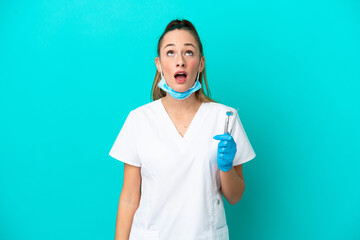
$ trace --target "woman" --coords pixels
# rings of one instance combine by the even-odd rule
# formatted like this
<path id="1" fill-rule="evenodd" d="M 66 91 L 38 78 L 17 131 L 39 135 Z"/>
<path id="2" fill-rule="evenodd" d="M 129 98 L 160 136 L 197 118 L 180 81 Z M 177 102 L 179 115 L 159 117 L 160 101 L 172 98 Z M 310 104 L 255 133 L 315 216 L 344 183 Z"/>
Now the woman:
<path id="1" fill-rule="evenodd" d="M 201 41 L 193 25 L 187 20 L 174 20 L 169 23 L 159 40 L 155 62 L 157 69 L 152 90 L 153 101 L 130 112 L 109 154 L 116 159 L 124 162 L 124 179 L 118 209 L 115 239 L 185 239 L 229 239 L 222 194 L 232 206 L 241 200 L 245 187 L 242 171 L 242 164 L 254 158 L 255 154 L 238 117 L 235 109 L 213 101 L 203 90 L 202 85 L 209 91 L 205 74 L 205 62 Z"/>

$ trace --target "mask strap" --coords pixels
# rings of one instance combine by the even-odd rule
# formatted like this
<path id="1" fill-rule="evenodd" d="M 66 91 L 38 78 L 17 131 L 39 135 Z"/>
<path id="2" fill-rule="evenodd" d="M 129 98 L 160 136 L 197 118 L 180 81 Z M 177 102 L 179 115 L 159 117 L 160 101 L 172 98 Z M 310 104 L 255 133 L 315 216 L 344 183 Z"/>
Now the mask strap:
<path id="1" fill-rule="evenodd" d="M 201 63 L 200 61 L 199 70 L 197 75 L 197 79 L 195 80 L 199 81 L 199 77 L 201 65 Z"/>
<path id="2" fill-rule="evenodd" d="M 164 77 L 161 66 L 160 62 L 159 60 L 159 64 L 162 78 L 164 78 Z"/>

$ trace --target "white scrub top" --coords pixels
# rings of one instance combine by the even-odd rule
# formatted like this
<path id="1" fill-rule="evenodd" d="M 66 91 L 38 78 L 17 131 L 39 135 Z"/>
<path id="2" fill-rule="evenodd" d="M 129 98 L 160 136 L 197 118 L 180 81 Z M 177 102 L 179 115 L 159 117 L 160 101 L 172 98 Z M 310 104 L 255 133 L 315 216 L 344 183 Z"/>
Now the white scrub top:
<path id="1" fill-rule="evenodd" d="M 185 240 L 201 239 L 212 240 L 228 240 L 229 236 L 221 190 L 220 171 L 217 166 L 217 148 L 219 141 L 212 138 L 216 135 L 223 134 L 226 118 L 226 111 L 235 111 L 235 109 L 219 103 L 202 103 L 183 137 L 179 133 L 165 109 L 160 98 L 131 111 L 128 116 L 110 151 L 109 155 L 118 160 L 141 168 L 141 197 L 139 206 L 134 215 L 129 240 Z M 237 145 L 237 152 L 233 162 L 233 166 L 241 164 L 253 159 L 256 155 L 249 141 L 239 118 L 233 118 L 235 122 L 232 135 Z"/>

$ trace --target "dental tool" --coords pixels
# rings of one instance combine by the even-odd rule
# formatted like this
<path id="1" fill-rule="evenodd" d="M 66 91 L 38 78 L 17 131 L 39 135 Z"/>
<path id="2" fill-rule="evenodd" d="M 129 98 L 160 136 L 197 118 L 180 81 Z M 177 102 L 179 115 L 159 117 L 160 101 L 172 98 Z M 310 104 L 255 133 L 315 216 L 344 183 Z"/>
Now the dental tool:
<path id="1" fill-rule="evenodd" d="M 224 134 L 229 133 L 231 135 L 233 131 L 234 125 L 236 120 L 238 108 L 235 112 L 235 113 L 232 111 L 228 111 L 226 112 L 227 118 L 226 122 L 225 123 Z M 234 118 L 233 122 L 232 120 L 232 124 L 230 130 L 229 132 L 229 126 L 230 118 Z"/>
<path id="2" fill-rule="evenodd" d="M 227 119 L 225 123 L 224 134 L 228 133 L 228 128 L 230 117 L 231 116 L 233 116 L 233 112 L 232 111 L 227 111 L 227 113 L 226 111 Z"/>

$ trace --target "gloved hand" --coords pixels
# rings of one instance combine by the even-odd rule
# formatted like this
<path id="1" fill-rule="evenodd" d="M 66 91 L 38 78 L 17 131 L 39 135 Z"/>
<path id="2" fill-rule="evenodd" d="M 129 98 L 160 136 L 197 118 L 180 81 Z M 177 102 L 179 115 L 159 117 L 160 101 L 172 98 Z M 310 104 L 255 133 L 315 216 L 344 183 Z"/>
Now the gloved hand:
<path id="1" fill-rule="evenodd" d="M 225 134 L 217 135 L 213 137 L 216 140 L 220 140 L 219 145 L 218 143 L 217 161 L 218 167 L 221 171 L 225 171 L 225 172 L 229 171 L 232 167 L 233 165 L 233 161 L 237 150 L 235 141 L 234 140 L 232 136 L 228 133 Z"/>

